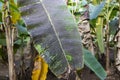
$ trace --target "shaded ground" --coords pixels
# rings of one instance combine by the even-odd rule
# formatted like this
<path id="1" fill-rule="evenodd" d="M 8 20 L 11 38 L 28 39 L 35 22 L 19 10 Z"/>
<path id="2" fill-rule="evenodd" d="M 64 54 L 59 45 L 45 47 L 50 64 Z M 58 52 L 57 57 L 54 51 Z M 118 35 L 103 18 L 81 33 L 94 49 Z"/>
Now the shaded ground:
<path id="1" fill-rule="evenodd" d="M 78 75 L 81 77 L 81 80 L 101 80 L 91 71 L 89 70 L 91 69 L 89 69 L 86 67 L 80 72 L 83 73 Z M 8 80 L 8 64 L 7 63 L 5 64 L 0 58 L 0 80 Z M 117 71 L 115 67 L 112 66 L 110 69 L 110 73 L 105 80 L 120 80 L 120 72 Z M 28 69 L 30 65 L 30 57 L 31 59 L 29 52 L 30 54 L 29 50 L 26 50 L 25 48 L 25 57 L 24 55 L 25 59 L 25 65 L 26 65 L 25 69 Z M 20 55 L 16 54 L 15 58 L 17 65 L 16 63 L 17 67 L 16 65 L 17 68 L 16 69 L 17 71 L 15 72 L 19 73 L 20 69 Z M 64 79 L 58 79 L 50 72 L 49 71 L 47 80 L 66 80 Z M 75 76 L 74 75 L 70 75 L 73 76 L 68 80 L 74 80 L 71 78 Z M 29 79 L 28 79 L 28 75 L 30 77 L 28 74 L 27 78 L 27 79 L 24 80 L 31 80 Z M 104 63 L 102 64 L 105 65 Z M 31 72 L 26 72 L 29 73 Z M 101 61 L 103 62 L 105 61 Z M 20 78 L 19 80 L 21 80 Z"/>
<path id="2" fill-rule="evenodd" d="M 0 58 L 0 80 L 8 80 L 8 65 L 6 64 L 2 64 L 4 63 Z"/>
<path id="3" fill-rule="evenodd" d="M 85 67 L 82 72 L 81 76 L 81 80 L 100 80 L 97 76 L 86 67 Z M 110 69 L 110 73 L 105 80 L 120 80 L 120 74 L 119 76 L 120 73 L 116 72 L 115 68 L 111 67 Z"/>
<path id="4" fill-rule="evenodd" d="M 86 67 L 82 70 L 81 74 L 82 72 L 81 76 L 81 80 L 100 80 L 97 76 Z M 8 66 L 7 68 L 8 65 L 7 64 L 3 64 L 3 63 L 0 59 L 0 80 L 8 80 Z M 115 68 L 111 67 L 110 71 L 111 69 L 111 74 L 104 80 L 120 80 L 120 73 L 118 72 L 116 72 Z M 54 78 L 56 77 L 52 75 L 48 75 L 49 77 L 50 78 L 46 80 L 63 80 L 65 79 L 60 79 Z"/>

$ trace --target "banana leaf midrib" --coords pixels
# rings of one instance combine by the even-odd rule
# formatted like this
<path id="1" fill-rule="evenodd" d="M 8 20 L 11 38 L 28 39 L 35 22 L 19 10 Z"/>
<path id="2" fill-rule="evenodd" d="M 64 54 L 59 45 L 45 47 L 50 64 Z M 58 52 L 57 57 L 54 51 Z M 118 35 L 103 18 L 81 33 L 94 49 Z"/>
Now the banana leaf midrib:
<path id="1" fill-rule="evenodd" d="M 66 59 L 68 66 L 70 66 L 65 54 L 65 52 L 62 46 L 62 44 L 58 36 L 58 34 L 54 27 L 54 25 L 51 18 L 50 19 L 50 15 L 45 7 L 45 6 L 42 2 L 41 0 L 40 1 L 45 11 L 50 22 L 54 31 L 55 31 L 55 34 L 57 38 L 61 48 Z"/>

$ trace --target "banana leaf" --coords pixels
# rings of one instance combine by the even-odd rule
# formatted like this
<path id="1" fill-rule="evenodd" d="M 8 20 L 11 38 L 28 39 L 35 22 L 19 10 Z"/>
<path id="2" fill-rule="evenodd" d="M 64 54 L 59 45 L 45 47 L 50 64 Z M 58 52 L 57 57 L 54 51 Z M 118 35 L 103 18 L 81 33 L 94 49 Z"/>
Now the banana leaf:
<path id="1" fill-rule="evenodd" d="M 105 6 L 105 2 L 107 1 L 102 1 L 99 5 L 93 6 L 95 5 L 89 4 L 90 9 L 89 7 L 89 9 L 90 15 L 89 13 L 90 19 L 91 20 L 97 18 L 100 13 L 104 7 Z"/>
<path id="2" fill-rule="evenodd" d="M 63 1 L 65 0 L 19 0 L 17 1 L 19 9 L 21 13 L 21 15 L 26 24 L 31 37 L 36 48 L 40 54 L 45 60 L 48 64 L 49 67 L 54 74 L 59 77 L 64 77 L 65 74 L 70 73 L 67 71 L 72 70 L 78 70 L 82 68 L 83 66 L 83 60 L 82 49 L 81 38 L 78 31 L 77 26 L 77 25 L 74 18 L 70 12 L 67 8 L 66 3 Z"/>
<path id="3" fill-rule="evenodd" d="M 95 73 L 100 79 L 101 80 L 105 80 L 105 79 L 107 75 L 105 71 L 101 65 L 97 60 L 95 57 L 96 56 L 93 56 L 91 52 L 84 48 L 83 50 L 84 52 L 84 61 L 86 66 L 90 68 L 94 73 L 95 71 Z"/>
<path id="4" fill-rule="evenodd" d="M 114 19 L 109 22 L 110 28 L 110 34 L 115 35 L 116 32 L 118 28 L 119 24 L 119 20 L 120 19 L 116 18 Z"/>
<path id="5" fill-rule="evenodd" d="M 103 29 L 103 17 L 99 17 L 97 18 L 96 27 L 96 35 L 99 48 L 101 53 L 104 53 L 105 50 L 103 49 L 105 48 L 104 45 L 104 41 L 102 40 L 104 40 L 103 36 L 104 38 Z"/>

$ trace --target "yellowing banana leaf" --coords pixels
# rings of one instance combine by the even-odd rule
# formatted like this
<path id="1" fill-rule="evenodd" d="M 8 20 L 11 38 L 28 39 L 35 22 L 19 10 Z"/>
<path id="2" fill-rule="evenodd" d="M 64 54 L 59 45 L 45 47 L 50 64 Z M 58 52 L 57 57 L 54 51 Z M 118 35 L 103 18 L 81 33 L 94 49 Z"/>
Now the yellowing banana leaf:
<path id="1" fill-rule="evenodd" d="M 10 2 L 10 7 L 11 19 L 14 25 L 15 24 L 16 24 L 19 19 L 20 21 L 20 13 L 18 9 L 17 8 L 17 4 L 15 4 L 14 0 L 9 0 Z"/>
<path id="2" fill-rule="evenodd" d="M 48 65 L 40 56 L 39 54 L 35 59 L 34 66 L 34 68 L 32 72 L 32 80 L 46 80 L 46 78 L 48 70 Z"/>
<path id="3" fill-rule="evenodd" d="M 40 54 L 45 60 L 48 64 L 50 69 L 56 76 L 60 76 L 65 77 L 62 75 L 66 74 L 70 74 L 66 72 L 71 69 L 74 70 L 78 70 L 82 68 L 83 66 L 83 60 L 82 49 L 81 38 L 78 31 L 76 22 L 75 21 L 72 14 L 70 12 L 67 8 L 66 3 L 65 4 L 64 0 L 17 0 L 19 8 L 21 12 L 21 15 L 25 22 L 27 26 L 27 28 L 34 43 L 37 47 L 37 49 Z"/>

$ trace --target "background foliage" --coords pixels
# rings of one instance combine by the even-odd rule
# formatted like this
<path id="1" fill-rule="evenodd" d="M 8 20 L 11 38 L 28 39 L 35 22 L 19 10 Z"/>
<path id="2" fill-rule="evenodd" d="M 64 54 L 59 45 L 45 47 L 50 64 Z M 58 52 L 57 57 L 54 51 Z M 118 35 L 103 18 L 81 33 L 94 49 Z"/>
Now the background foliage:
<path id="1" fill-rule="evenodd" d="M 110 59 L 110 57 L 108 57 L 106 52 L 106 48 L 108 48 L 116 46 L 114 42 L 115 37 L 118 30 L 119 8 L 118 10 L 119 5 L 118 0 L 99 0 L 101 1 L 93 0 L 88 1 L 86 0 L 67 0 L 67 7 L 62 1 L 58 0 L 53 1 L 50 3 L 55 5 L 48 5 L 48 4 L 50 0 L 44 0 L 42 3 L 40 0 L 40 7 L 42 4 L 42 8 L 38 7 L 35 3 L 33 6 L 32 2 L 36 2 L 33 0 L 29 0 L 25 1 L 21 0 L 9 0 L 11 16 L 12 23 L 16 29 L 15 33 L 14 48 L 14 54 L 20 48 L 24 48 L 25 45 L 26 47 L 27 42 L 30 41 L 30 35 L 32 38 L 35 46 L 37 50 L 45 61 L 47 62 L 49 67 L 54 74 L 61 77 L 66 70 L 68 71 L 72 69 L 80 69 L 84 66 L 82 62 L 92 70 L 93 70 L 100 79 L 103 80 L 105 79 L 107 74 L 106 73 L 103 68 L 97 60 L 98 56 L 96 59 L 95 57 L 96 55 L 101 56 L 101 54 L 105 54 L 107 58 L 105 59 Z M 98 50 L 99 51 L 94 51 L 94 55 L 92 55 L 93 53 L 85 49 L 85 46 L 81 46 L 81 42 L 80 38 L 78 38 L 77 24 L 79 25 L 79 24 L 83 23 L 87 18 L 88 24 L 89 22 L 90 33 L 94 47 L 94 48 Z M 2 47 L 6 46 L 6 41 L 4 27 L 1 25 L 3 24 L 2 19 L 2 12 L 3 12 L 2 8 L 4 3 L 3 0 L 0 0 L 0 29 L 0 55 L 3 59 L 5 55 L 2 53 L 3 49 Z M 47 16 L 45 17 L 40 17 L 39 18 L 40 14 L 34 12 L 36 9 L 39 13 L 42 9 L 42 11 L 46 12 L 46 15 L 41 13 L 42 16 Z M 58 40 L 58 42 L 52 47 L 51 43 L 52 39 L 54 41 Z M 44 28 L 39 27 L 44 25 L 47 26 L 52 29 L 46 30 L 48 28 L 44 27 Z M 23 7 L 21 7 L 27 5 L 29 1 L 32 1 L 27 8 Z M 58 5 L 62 6 L 60 8 L 54 9 Z M 49 34 L 54 37 L 45 37 Z M 32 75 L 33 76 L 38 76 L 41 74 L 38 74 L 40 73 Z M 85 19 L 81 19 L 80 17 L 84 15 Z M 55 57 L 53 56 L 56 56 L 55 53 L 59 54 L 59 56 Z M 32 19 L 37 15 L 37 19 Z M 75 63 L 76 64 L 74 64 L 70 62 L 71 60 Z M 59 24 L 59 20 L 57 23 L 58 18 L 61 22 Z M 21 52 L 21 56 L 25 53 Z M 60 32 L 60 35 L 55 34 Z M 69 72 L 66 72 L 67 75 L 69 75 Z M 17 1 L 18 3 L 19 9 L 17 6 Z M 88 12 L 88 15 L 86 15 L 86 12 Z M 76 19 L 76 23 L 74 19 L 74 17 Z M 36 32 L 36 29 L 40 31 Z M 61 53 L 65 53 L 62 56 Z M 61 59 L 57 58 L 61 56 Z M 77 44 L 73 46 L 72 44 Z M 71 55 L 73 53 L 76 55 Z M 77 59 L 75 58 L 79 55 Z M 61 66 L 62 63 L 66 63 L 62 65 Z M 57 68 L 56 66 L 52 64 L 56 64 Z M 42 62 L 43 64 L 46 62 Z M 46 71 L 48 68 L 44 70 Z M 105 62 L 108 63 L 109 65 L 109 62 Z M 70 12 L 68 10 L 69 8 Z M 68 67 L 68 69 L 65 68 Z M 53 26 L 52 28 L 50 27 Z M 66 36 L 69 35 L 71 36 Z M 76 37 L 74 36 L 77 35 Z M 49 43 L 49 48 L 48 46 Z M 47 46 L 48 48 L 45 47 Z M 50 52 L 51 54 L 48 53 Z"/>

